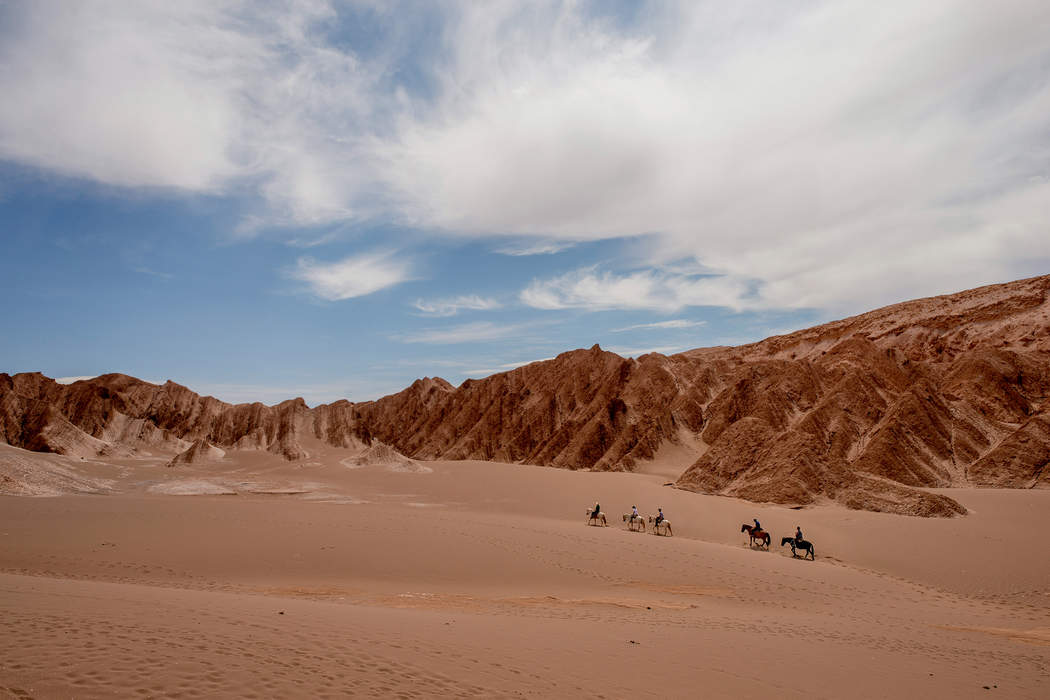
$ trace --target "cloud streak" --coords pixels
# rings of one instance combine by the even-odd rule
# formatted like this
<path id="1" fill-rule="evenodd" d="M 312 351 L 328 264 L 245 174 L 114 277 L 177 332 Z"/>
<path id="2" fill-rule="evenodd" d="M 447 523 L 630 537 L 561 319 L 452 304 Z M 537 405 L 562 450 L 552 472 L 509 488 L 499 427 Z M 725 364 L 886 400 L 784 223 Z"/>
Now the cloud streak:
<path id="1" fill-rule="evenodd" d="M 665 355 L 677 353 L 687 349 L 687 346 L 675 345 L 666 345 L 664 346 L 653 346 L 640 348 L 634 347 L 616 346 L 604 348 L 609 351 L 625 357 L 639 357 L 646 354 L 653 353 L 665 354 Z"/>
<path id="2" fill-rule="evenodd" d="M 754 300 L 748 300 L 748 287 L 743 281 L 723 276 L 702 276 L 664 273 L 658 270 L 646 270 L 618 274 L 589 267 L 544 280 L 534 280 L 519 295 L 521 301 L 531 307 L 548 310 L 575 309 L 602 310 L 649 310 L 661 312 L 674 312 L 690 306 L 724 306 L 739 308 L 754 304 Z"/>
<path id="3" fill-rule="evenodd" d="M 660 330 L 694 328 L 706 325 L 706 321 L 695 321 L 680 319 L 674 319 L 666 321 L 642 324 L 637 324 L 621 328 L 614 329 L 610 331 L 615 333 L 646 329 L 655 329 Z"/>
<path id="4" fill-rule="evenodd" d="M 92 379 L 99 375 L 86 375 L 82 376 L 76 376 L 58 377 L 54 380 L 59 384 L 68 385 L 80 381 L 84 381 Z"/>
<path id="5" fill-rule="evenodd" d="M 502 306 L 497 300 L 489 298 L 483 298 L 477 295 L 468 295 L 447 299 L 429 300 L 417 299 L 412 305 L 424 314 L 435 316 L 452 316 L 463 310 L 491 310 L 498 309 Z"/>
<path id="6" fill-rule="evenodd" d="M 308 257 L 300 258 L 295 268 L 288 273 L 290 277 L 307 283 L 309 291 L 317 297 L 330 301 L 338 301 L 368 295 L 385 288 L 399 284 L 410 278 L 410 265 L 391 253 L 369 253 L 348 257 L 333 263 L 323 263 Z"/>
<path id="7" fill-rule="evenodd" d="M 537 362 L 543 362 L 555 359 L 554 356 L 537 360 L 522 361 L 502 364 L 492 368 L 483 368 L 464 371 L 463 374 L 470 376 L 487 376 L 493 374 L 504 372 L 519 368 Z"/>
<path id="8" fill-rule="evenodd" d="M 397 336 L 392 339 L 407 343 L 442 344 L 479 343 L 503 340 L 510 338 L 517 337 L 533 324 L 516 324 L 500 325 L 489 322 L 474 322 L 445 328 L 428 329 L 413 333 Z"/>
<path id="9" fill-rule="evenodd" d="M 571 241 L 547 241 L 539 240 L 537 241 L 522 241 L 512 244 L 506 244 L 495 249 L 493 252 L 503 255 L 519 257 L 523 256 L 546 255 L 556 254 L 573 247 L 575 243 Z"/>

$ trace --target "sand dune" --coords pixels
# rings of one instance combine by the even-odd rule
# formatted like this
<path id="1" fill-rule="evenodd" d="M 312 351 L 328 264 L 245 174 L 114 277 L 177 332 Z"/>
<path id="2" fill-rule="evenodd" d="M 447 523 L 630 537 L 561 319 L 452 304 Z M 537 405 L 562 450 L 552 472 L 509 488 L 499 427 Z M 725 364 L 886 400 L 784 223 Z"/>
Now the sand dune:
<path id="1" fill-rule="evenodd" d="M 685 697 L 1045 697 L 1050 683 L 1050 491 L 1047 487 L 1050 276 L 899 305 L 747 346 L 625 359 L 594 346 L 457 387 L 429 378 L 376 402 L 307 407 L 303 400 L 232 406 L 172 383 L 156 385 L 117 374 L 61 385 L 37 373 L 0 376 L 0 697 Z M 635 505 L 646 514 L 662 508 L 674 525 L 673 537 L 627 531 L 618 517 Z M 781 543 L 799 525 L 816 547 L 816 561 L 796 560 Z M 739 529 L 757 517 L 772 535 L 770 548 L 753 547 Z M 589 527 L 583 514 L 600 501 L 611 527 Z"/>
<path id="2" fill-rule="evenodd" d="M 206 463 L 169 470 L 163 457 L 96 462 L 68 459 L 79 479 L 110 478 L 110 496 L 0 497 L 0 689 L 16 697 L 125 696 L 596 697 L 970 697 L 991 692 L 1007 697 L 1042 698 L 1050 678 L 1050 562 L 1040 538 L 1050 524 L 1050 490 L 952 490 L 970 515 L 934 520 L 856 511 L 830 504 L 799 510 L 673 489 L 660 474 L 591 473 L 487 462 L 430 462 L 431 472 L 392 471 L 379 465 L 349 470 L 340 463 L 359 451 L 311 445 L 312 459 L 293 463 L 258 451 L 230 452 L 222 476 Z M 585 525 L 582 511 L 597 499 L 607 513 L 662 507 L 676 525 L 674 538 Z M 769 552 L 749 548 L 738 527 L 754 516 L 778 537 L 801 525 L 818 548 L 816 562 L 793 560 L 777 540 Z M 236 495 L 173 496 L 222 488 Z"/>
<path id="3" fill-rule="evenodd" d="M 114 481 L 105 477 L 86 475 L 74 459 L 64 456 L 31 452 L 0 444 L 0 494 L 20 496 L 56 496 L 77 493 L 107 493 Z"/>

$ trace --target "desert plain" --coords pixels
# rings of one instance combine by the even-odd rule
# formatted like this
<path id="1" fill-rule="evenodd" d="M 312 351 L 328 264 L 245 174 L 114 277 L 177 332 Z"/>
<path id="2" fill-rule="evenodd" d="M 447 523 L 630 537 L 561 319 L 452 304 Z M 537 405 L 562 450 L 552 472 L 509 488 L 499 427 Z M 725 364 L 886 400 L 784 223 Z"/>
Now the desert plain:
<path id="1" fill-rule="evenodd" d="M 35 497 L 0 496 L 0 695 L 7 697 L 425 697 L 1046 698 L 1050 685 L 1050 489 L 945 489 L 970 512 L 961 518 L 925 518 L 853 510 L 831 503 L 798 509 L 688 492 L 668 485 L 683 469 L 672 450 L 631 473 L 577 471 L 482 461 L 418 461 L 372 450 L 364 454 L 315 441 L 306 445 L 311 457 L 293 462 L 261 451 L 229 451 L 220 460 L 169 467 L 169 457 L 89 458 L 34 453 L 0 444 L 7 479 L 24 478 Z M 665 509 L 674 536 L 627 531 L 620 516 L 636 504 L 644 515 Z M 799 524 L 816 548 L 816 561 L 796 559 L 780 543 Z M 775 538 L 769 550 L 751 546 L 739 526 L 758 517 Z M 609 527 L 587 526 L 585 511 L 599 500 Z"/>

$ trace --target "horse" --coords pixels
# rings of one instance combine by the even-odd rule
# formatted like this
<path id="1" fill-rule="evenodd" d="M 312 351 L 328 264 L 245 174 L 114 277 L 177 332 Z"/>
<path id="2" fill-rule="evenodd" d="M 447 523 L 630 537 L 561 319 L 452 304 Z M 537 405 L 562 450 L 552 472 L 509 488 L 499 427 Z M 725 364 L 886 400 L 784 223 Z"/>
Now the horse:
<path id="1" fill-rule="evenodd" d="M 602 512 L 600 512 L 595 516 L 593 509 L 587 509 L 586 513 L 588 517 L 587 525 L 606 527 L 607 523 L 606 515 Z"/>
<path id="2" fill-rule="evenodd" d="M 657 522 L 654 516 L 650 515 L 648 518 L 649 523 L 653 524 L 653 534 L 659 535 L 664 534 L 673 536 L 673 532 L 669 521 L 665 518 Z M 661 533 L 661 529 L 663 529 L 664 533 Z"/>
<path id="3" fill-rule="evenodd" d="M 645 521 L 643 517 L 639 515 L 634 517 L 632 513 L 625 513 L 623 516 L 623 521 L 628 524 L 628 528 L 632 531 L 637 531 L 638 527 L 643 533 L 645 530 Z"/>
<path id="4" fill-rule="evenodd" d="M 771 536 L 765 531 L 756 529 L 753 525 L 746 524 L 742 524 L 741 532 L 747 532 L 750 537 L 750 546 L 754 546 L 757 540 L 759 543 L 759 547 L 763 546 L 768 549 L 771 541 Z"/>
<path id="5" fill-rule="evenodd" d="M 793 558 L 797 556 L 796 549 L 804 550 L 806 553 L 802 558 L 808 558 L 815 561 L 815 549 L 812 543 L 806 540 L 797 540 L 793 537 L 783 537 L 781 545 L 790 544 Z"/>

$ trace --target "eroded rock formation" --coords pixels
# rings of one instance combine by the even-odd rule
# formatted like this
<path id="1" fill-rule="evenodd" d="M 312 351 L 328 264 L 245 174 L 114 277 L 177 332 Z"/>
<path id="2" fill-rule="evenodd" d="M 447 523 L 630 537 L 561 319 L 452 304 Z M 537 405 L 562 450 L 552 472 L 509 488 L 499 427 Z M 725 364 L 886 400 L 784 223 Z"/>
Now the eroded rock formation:
<path id="1" fill-rule="evenodd" d="M 377 440 L 414 459 L 486 459 L 579 469 L 628 470 L 653 457 L 661 445 L 687 439 L 696 446 L 696 460 L 677 480 L 679 488 L 800 506 L 828 499 L 856 508 L 923 515 L 951 515 L 962 511 L 952 499 L 921 489 L 953 486 L 1050 487 L 1050 300 L 1050 275 L 901 304 L 745 346 L 700 349 L 668 357 L 656 353 L 629 360 L 594 346 L 454 387 L 440 378 L 423 378 L 397 394 L 364 403 L 339 402 L 310 409 L 300 398 L 272 406 L 253 404 L 230 405 L 170 382 L 158 386 L 116 373 L 64 386 L 36 373 L 0 376 L 0 441 L 29 450 L 77 455 L 126 454 L 151 450 L 183 453 L 200 440 L 223 449 L 264 449 L 294 461 L 308 457 L 307 438 L 342 447 L 365 447 Z"/>

